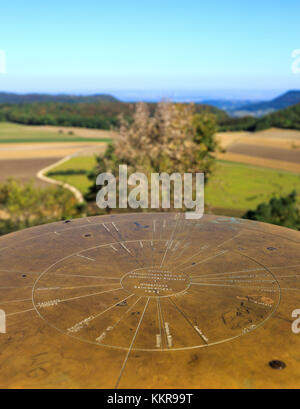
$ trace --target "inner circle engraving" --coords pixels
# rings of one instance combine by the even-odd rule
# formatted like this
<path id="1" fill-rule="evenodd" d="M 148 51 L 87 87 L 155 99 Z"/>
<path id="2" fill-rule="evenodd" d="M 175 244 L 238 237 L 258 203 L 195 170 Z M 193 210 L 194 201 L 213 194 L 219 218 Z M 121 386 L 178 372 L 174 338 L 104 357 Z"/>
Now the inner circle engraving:
<path id="1" fill-rule="evenodd" d="M 124 289 L 139 296 L 152 297 L 166 297 L 186 291 L 190 285 L 190 278 L 186 273 L 180 272 L 174 273 L 162 267 L 148 267 L 134 270 L 128 273 L 122 278 L 121 283 Z"/>

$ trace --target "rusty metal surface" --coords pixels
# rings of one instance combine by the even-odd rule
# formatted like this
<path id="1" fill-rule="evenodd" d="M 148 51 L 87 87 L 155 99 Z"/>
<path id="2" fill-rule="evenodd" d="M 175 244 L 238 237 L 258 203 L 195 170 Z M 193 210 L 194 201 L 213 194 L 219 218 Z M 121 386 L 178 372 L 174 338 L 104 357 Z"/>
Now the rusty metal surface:
<path id="1" fill-rule="evenodd" d="M 205 388 L 216 387 L 251 388 L 300 387 L 300 335 L 292 331 L 293 311 L 300 308 L 300 233 L 283 228 L 245 220 L 207 215 L 197 221 L 185 220 L 183 215 L 169 213 L 143 214 L 139 213 L 88 218 L 50 224 L 14 233 L 0 238 L 0 308 L 6 313 L 6 333 L 0 333 L 0 387 L 37 388 Z"/>

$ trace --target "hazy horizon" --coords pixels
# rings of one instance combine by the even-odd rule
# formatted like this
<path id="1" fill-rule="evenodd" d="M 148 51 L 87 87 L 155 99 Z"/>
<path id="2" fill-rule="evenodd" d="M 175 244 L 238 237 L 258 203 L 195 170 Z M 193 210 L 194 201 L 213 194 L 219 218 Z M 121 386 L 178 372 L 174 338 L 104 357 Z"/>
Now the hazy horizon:
<path id="1" fill-rule="evenodd" d="M 134 102 L 138 101 L 153 102 L 165 99 L 180 102 L 200 102 L 208 100 L 241 101 L 255 101 L 270 100 L 288 91 L 283 89 L 265 90 L 190 90 L 188 89 L 184 90 L 180 89 L 170 90 L 135 90 L 137 89 L 119 90 L 113 89 L 97 90 L 89 92 L 65 92 L 61 91 L 53 92 L 47 92 L 47 90 L 36 92 L 35 91 L 21 92 L 5 90 L 0 89 L 0 93 L 12 93 L 20 95 L 29 94 L 67 95 L 86 96 L 102 94 L 108 94 L 124 102 Z"/>

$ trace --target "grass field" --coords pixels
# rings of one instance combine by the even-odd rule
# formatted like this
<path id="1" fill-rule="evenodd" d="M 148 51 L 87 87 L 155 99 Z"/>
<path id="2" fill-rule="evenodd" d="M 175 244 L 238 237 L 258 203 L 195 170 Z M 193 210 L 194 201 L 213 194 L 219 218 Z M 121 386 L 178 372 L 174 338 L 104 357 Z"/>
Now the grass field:
<path id="1" fill-rule="evenodd" d="M 260 203 L 268 200 L 275 195 L 290 193 L 294 189 L 299 189 L 300 185 L 300 175 L 288 172 L 281 171 L 260 167 L 223 161 L 217 161 L 215 171 L 208 183 L 205 189 L 205 203 L 213 208 L 233 210 L 243 212 L 250 209 L 254 209 Z M 94 166 L 96 162 L 94 157 L 75 157 L 57 167 L 52 169 L 52 171 L 65 171 L 69 169 L 84 170 L 89 170 Z M 79 189 L 82 193 L 86 193 L 91 182 L 85 175 L 57 175 L 52 177 L 68 183 Z"/>
<path id="2" fill-rule="evenodd" d="M 88 157 L 79 157 L 81 156 L 72 158 L 68 161 L 50 170 L 52 172 L 72 170 L 84 170 L 88 171 L 92 169 L 96 164 L 96 160 L 94 156 Z M 69 184 L 75 187 L 79 190 L 84 194 L 88 191 L 89 186 L 91 185 L 91 181 L 87 177 L 86 175 L 63 175 L 59 175 L 51 176 L 52 178 Z"/>
<path id="3" fill-rule="evenodd" d="M 4 144 L 11 143 L 30 143 L 53 142 L 106 142 L 110 141 L 110 133 L 108 132 L 99 131 L 99 137 L 95 136 L 98 135 L 94 132 L 93 136 L 87 136 L 84 127 L 81 131 L 72 129 L 68 130 L 64 127 L 51 129 L 51 127 L 35 127 L 31 126 L 0 122 L 0 143 Z M 79 134 L 82 133 L 82 136 Z"/>
<path id="4" fill-rule="evenodd" d="M 268 201 L 273 196 L 290 193 L 294 189 L 299 191 L 300 185 L 300 175 L 293 173 L 255 166 L 250 165 L 224 161 L 218 161 L 216 165 L 216 171 L 209 181 L 206 187 L 205 192 L 206 203 L 214 207 L 228 209 L 244 210 L 255 209 L 258 204 L 264 201 Z"/>

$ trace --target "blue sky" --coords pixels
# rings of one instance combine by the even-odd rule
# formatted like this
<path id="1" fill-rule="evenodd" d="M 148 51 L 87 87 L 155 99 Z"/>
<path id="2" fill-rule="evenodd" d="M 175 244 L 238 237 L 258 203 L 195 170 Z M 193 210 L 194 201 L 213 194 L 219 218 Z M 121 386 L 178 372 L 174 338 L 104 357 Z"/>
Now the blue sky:
<path id="1" fill-rule="evenodd" d="M 55 0 L 44 2 L 32 0 L 2 2 L 0 10 L 0 49 L 5 50 L 7 62 L 7 75 L 0 74 L 0 90 L 23 92 L 61 92 L 90 93 L 117 90 L 158 90 L 163 91 L 188 90 L 217 93 L 221 90 L 224 94 L 250 96 L 263 90 L 270 93 L 292 88 L 300 89 L 300 76 L 292 73 L 292 51 L 300 48 L 300 0 L 239 0 L 183 0 L 137 0 L 87 0 L 83 1 Z"/>

